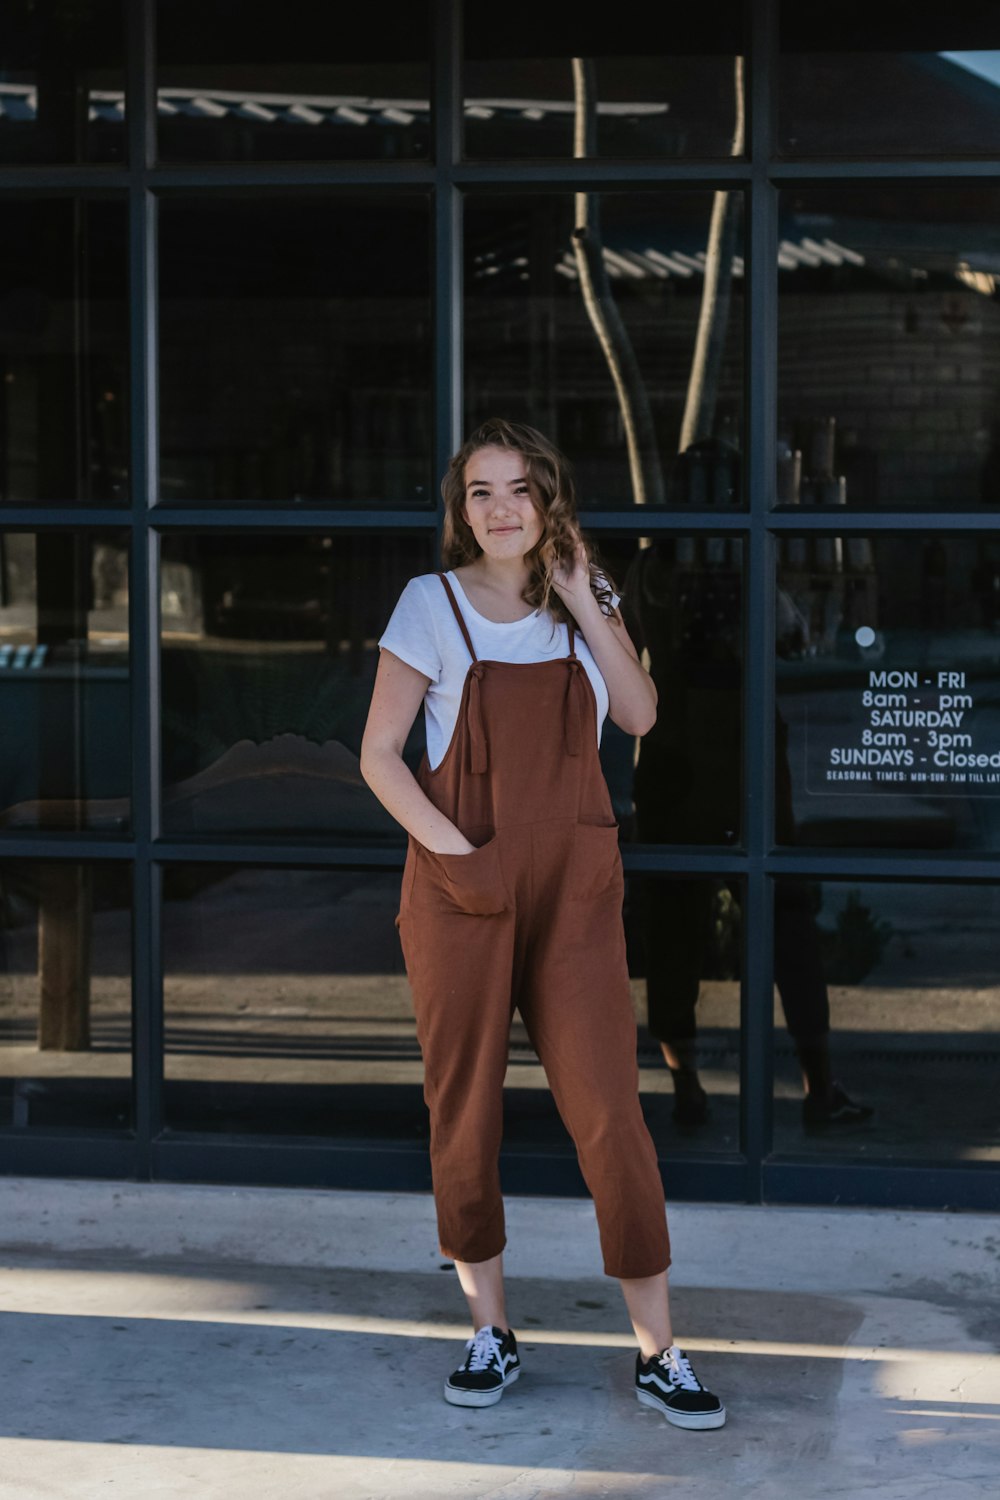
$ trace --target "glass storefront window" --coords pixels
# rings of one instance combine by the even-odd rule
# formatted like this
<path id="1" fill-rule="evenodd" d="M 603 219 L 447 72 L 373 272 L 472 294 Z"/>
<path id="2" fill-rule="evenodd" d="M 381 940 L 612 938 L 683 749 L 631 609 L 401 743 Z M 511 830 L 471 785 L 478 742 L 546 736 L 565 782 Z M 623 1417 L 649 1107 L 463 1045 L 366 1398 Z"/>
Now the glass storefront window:
<path id="1" fill-rule="evenodd" d="M 744 77 L 742 51 L 742 8 L 728 0 L 711 8 L 711 15 L 673 8 L 644 11 L 640 25 L 617 28 L 608 14 L 558 7 L 551 11 L 516 0 L 501 10 L 465 3 L 465 145 L 467 157 L 717 157 L 743 154 Z"/>
<path id="2" fill-rule="evenodd" d="M 273 161 L 428 157 L 431 137 L 429 5 L 391 1 L 376 8 L 317 7 L 308 0 L 286 0 L 279 15 L 261 0 L 242 0 L 237 13 L 226 0 L 159 0 L 157 106 L 159 156 L 166 160 Z"/>
<path id="3" fill-rule="evenodd" d="M 10 859 L 0 862 L 0 1129 L 5 1132 L 74 1127 L 90 1130 L 125 1130 L 132 1125 L 131 920 L 131 872 L 128 864 L 111 861 L 84 863 Z"/>
<path id="4" fill-rule="evenodd" d="M 781 1010 L 776 1006 L 774 1148 L 780 1153 L 849 1157 L 857 1161 L 901 1157 L 954 1162 L 996 1162 L 1000 1157 L 1000 1127 L 995 1084 L 1000 1051 L 996 934 L 1000 917 L 1000 893 L 995 885 L 781 880 L 775 890 L 775 971 L 789 1026 L 797 1041 L 780 1028 Z M 872 1112 L 868 1117 L 831 1121 L 803 1105 L 803 1071 L 820 1099 L 825 1080 L 836 1081 L 854 1104 Z M 788 940 L 782 949 L 778 935 L 785 930 Z"/>
<path id="5" fill-rule="evenodd" d="M 712 877 L 682 878 L 634 874 L 627 877 L 624 918 L 634 1005 L 639 1032 L 640 1089 L 645 1117 L 661 1157 L 669 1159 L 683 1152 L 736 1154 L 740 1149 L 740 1029 L 744 894 L 741 880 Z"/>
<path id="6" fill-rule="evenodd" d="M 164 873 L 165 1118 L 173 1129 L 389 1140 L 427 1144 L 426 1110 L 422 1099 L 422 1068 L 394 916 L 399 904 L 400 876 L 307 869 L 238 868 L 200 864 L 169 866 Z"/>
<path id="7" fill-rule="evenodd" d="M 465 212 L 465 409 L 468 428 L 494 414 L 531 422 L 573 456 L 581 506 L 712 506 L 722 510 L 742 505 L 741 464 L 743 408 L 743 255 L 741 194 L 669 193 L 470 196 Z"/>
<path id="8" fill-rule="evenodd" d="M 128 497 L 128 431 L 127 210 L 123 202 L 14 198 L 4 204 L 8 230 L 0 240 L 0 504 L 124 504 Z"/>
<path id="9" fill-rule="evenodd" d="M 997 417 L 997 375 L 994 348 L 1000 332 L 1000 229 L 1000 192 L 992 186 L 970 185 L 791 190 L 781 196 L 779 268 L 779 421 L 776 501 L 780 505 L 810 504 L 941 510 L 1000 505 L 1000 421 Z"/>
<path id="10" fill-rule="evenodd" d="M 0 835 L 34 829 L 87 830 L 114 833 L 127 831 L 130 823 L 130 685 L 128 609 L 128 539 L 125 533 L 38 532 L 0 531 L 0 689 L 4 730 L 0 760 Z"/>
<path id="11" fill-rule="evenodd" d="M 164 535 L 162 544 L 163 828 L 170 834 L 218 832 L 285 835 L 355 843 L 402 843 L 406 837 L 363 782 L 357 761 L 378 659 L 377 641 L 408 578 L 434 569 L 431 540 L 427 537 L 273 534 Z M 423 746 L 423 714 L 418 714 L 407 755 L 415 767 Z"/>
<path id="12" fill-rule="evenodd" d="M 0 162 L 121 162 L 125 156 L 125 7 L 120 0 L 90 0 L 69 5 L 60 0 L 5 0 L 0 38 Z M 3 239 L 7 245 L 12 237 L 8 230 Z"/>
<path id="13" fill-rule="evenodd" d="M 658 717 L 652 729 L 638 740 L 624 734 L 608 719 L 604 731 L 602 760 L 618 816 L 630 839 L 645 844 L 738 845 L 741 833 L 743 605 L 743 545 L 739 538 L 709 535 L 651 536 L 646 547 L 621 538 L 599 537 L 601 555 L 607 559 L 622 599 L 621 609 L 630 634 L 658 690 Z"/>
<path id="14" fill-rule="evenodd" d="M 161 451 L 160 497 L 164 502 L 360 502 L 430 504 L 431 349 L 429 286 L 429 219 L 426 198 L 385 196 L 267 197 L 164 201 L 160 227 Z"/>
<path id="15" fill-rule="evenodd" d="M 973 536 L 784 537 L 779 543 L 777 626 L 777 839 L 781 844 L 998 850 L 1000 839 L 1000 536 L 985 533 Z"/>
<path id="16" fill-rule="evenodd" d="M 963 0 L 948 6 L 877 6 L 816 0 L 806 7 L 795 0 L 781 0 L 779 31 L 781 50 L 778 90 L 779 150 L 787 156 L 824 157 L 922 156 L 939 157 L 996 154 L 1000 145 L 1000 51 L 1000 25 L 995 7 Z"/>
<path id="17" fill-rule="evenodd" d="M 423 1076 L 402 952 L 392 923 L 399 904 L 400 875 L 198 865 L 169 866 L 164 877 L 166 1120 L 175 1129 L 407 1142 L 426 1148 L 428 1128 L 422 1093 Z M 624 912 L 639 1040 L 640 1083 L 645 1114 L 661 1154 L 738 1151 L 741 906 L 738 883 L 640 877 L 629 880 Z M 504 1145 L 509 1150 L 573 1152 L 521 1019 L 513 1022 L 506 1084 Z M 673 1083 L 660 1039 L 697 1061 L 699 1083 L 707 1095 L 704 1118 L 691 1119 L 691 1091 Z M 674 1118 L 681 1096 L 688 1114 Z"/>

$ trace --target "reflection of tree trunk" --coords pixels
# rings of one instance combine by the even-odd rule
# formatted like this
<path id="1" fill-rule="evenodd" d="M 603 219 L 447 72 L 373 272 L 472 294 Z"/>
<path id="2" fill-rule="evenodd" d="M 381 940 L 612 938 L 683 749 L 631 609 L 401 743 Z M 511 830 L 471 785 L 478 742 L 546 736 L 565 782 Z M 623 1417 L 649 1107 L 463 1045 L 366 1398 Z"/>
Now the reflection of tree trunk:
<path id="1" fill-rule="evenodd" d="M 84 1050 L 90 1047 L 90 948 L 91 870 L 79 863 L 53 863 L 40 866 L 38 953 L 40 992 L 38 1043 L 40 1050 Z"/>
<path id="2" fill-rule="evenodd" d="M 37 643 L 66 652 L 73 671 L 68 682 L 39 673 L 38 780 L 40 799 L 72 798 L 75 828 L 85 827 L 87 789 L 84 776 L 84 683 L 91 572 L 91 543 L 84 533 L 41 531 L 36 541 L 36 579 Z M 76 198 L 71 203 L 72 229 L 69 245 L 57 238 L 43 247 L 42 285 L 50 288 L 64 285 L 66 255 L 72 258 L 66 313 L 60 314 L 58 297 L 53 297 L 51 351 L 42 358 L 39 376 L 38 495 L 65 504 L 91 496 L 86 432 L 88 423 L 85 267 L 87 263 L 86 205 Z M 40 1049 L 76 1050 L 89 1048 L 91 871 L 78 863 L 55 863 L 41 866 L 38 952 Z M 38 130 L 59 142 L 66 161 L 84 160 L 88 100 L 76 58 L 73 26 L 64 32 L 55 26 L 48 59 L 38 83 Z"/>
<path id="3" fill-rule="evenodd" d="M 738 218 L 738 195 L 724 190 L 715 192 L 707 246 L 701 307 L 678 449 L 683 452 L 698 439 L 711 436 L 712 432 L 731 297 L 733 255 L 735 250 Z M 731 155 L 742 155 L 744 147 L 743 59 L 736 57 L 734 83 L 736 120 Z"/>
<path id="4" fill-rule="evenodd" d="M 663 504 L 663 481 L 647 394 L 630 340 L 615 303 L 604 265 L 599 216 L 599 198 L 595 193 L 575 193 L 573 249 L 585 307 L 601 347 L 615 390 L 626 438 L 634 503 Z M 586 59 L 572 58 L 575 108 L 574 133 L 574 158 L 593 156 L 596 143 L 596 96 L 593 64 Z"/>

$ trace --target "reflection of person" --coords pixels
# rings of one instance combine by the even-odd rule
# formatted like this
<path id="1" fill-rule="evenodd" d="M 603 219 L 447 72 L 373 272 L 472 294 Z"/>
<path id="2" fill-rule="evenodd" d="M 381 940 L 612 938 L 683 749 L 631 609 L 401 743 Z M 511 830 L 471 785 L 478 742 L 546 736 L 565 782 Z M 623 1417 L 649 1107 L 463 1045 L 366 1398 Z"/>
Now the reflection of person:
<path id="1" fill-rule="evenodd" d="M 706 544 L 682 537 L 639 551 L 628 579 L 639 641 L 649 651 L 651 675 L 668 710 L 641 744 L 634 784 L 637 835 L 642 842 L 730 845 L 738 835 L 741 774 L 741 599 L 739 567 L 725 554 L 697 554 Z M 696 1004 L 712 946 L 717 881 L 694 879 L 643 883 L 640 909 L 646 960 L 648 1028 L 661 1046 L 675 1089 L 674 1117 L 678 1124 L 696 1126 L 708 1119 L 708 1097 L 698 1076 L 696 1056 Z M 803 1123 L 809 1130 L 860 1122 L 873 1111 L 854 1102 L 832 1076 L 829 1052 L 830 1012 L 815 921 L 804 888 L 784 880 L 775 884 L 774 977 L 804 1077 Z M 794 843 L 791 776 L 788 763 L 786 727 L 779 714 L 776 729 L 776 830 L 779 843 Z"/>
<path id="2" fill-rule="evenodd" d="M 410 834 L 397 922 L 413 998 L 431 1120 L 431 1163 L 442 1253 L 454 1260 L 475 1328 L 463 1362 L 445 1383 L 445 1399 L 463 1407 L 491 1405 L 520 1371 L 516 1342 L 506 1319 L 502 1270 L 505 1235 L 498 1165 L 510 1021 L 517 1006 L 541 1061 L 595 1202 L 606 1273 L 619 1278 L 637 1339 L 636 1394 L 680 1427 L 718 1427 L 726 1420 L 723 1404 L 700 1384 L 671 1331 L 667 1278 L 670 1252 L 656 1152 L 642 1119 L 622 915 L 623 877 L 613 810 L 597 751 L 605 713 L 629 733 L 643 735 L 655 719 L 655 693 L 578 526 L 566 460 L 533 428 L 494 419 L 479 429 L 453 459 L 445 479 L 444 573 L 411 579 L 385 631 L 361 758 L 362 771 L 373 791 Z M 428 748 L 415 779 L 402 759 L 402 748 L 421 701 L 425 708 Z"/>

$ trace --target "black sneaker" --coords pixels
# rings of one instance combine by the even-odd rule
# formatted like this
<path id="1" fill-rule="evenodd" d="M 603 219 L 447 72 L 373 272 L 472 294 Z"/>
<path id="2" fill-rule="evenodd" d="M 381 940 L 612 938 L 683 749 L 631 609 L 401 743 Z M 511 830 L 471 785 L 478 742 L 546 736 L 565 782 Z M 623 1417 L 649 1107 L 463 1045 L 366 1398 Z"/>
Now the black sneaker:
<path id="1" fill-rule="evenodd" d="M 466 1344 L 467 1355 L 461 1366 L 444 1382 L 444 1395 L 447 1402 L 459 1406 L 482 1407 L 494 1404 L 500 1400 L 506 1387 L 518 1379 L 520 1368 L 514 1331 L 503 1332 L 497 1327 L 484 1326 Z"/>
<path id="2" fill-rule="evenodd" d="M 689 1360 L 675 1344 L 657 1356 L 644 1361 L 641 1351 L 637 1354 L 635 1384 L 638 1401 L 661 1411 L 667 1420 L 677 1426 L 689 1429 L 710 1429 L 722 1427 L 726 1419 L 725 1407 L 718 1397 L 704 1388 L 694 1373 Z"/>
<path id="3" fill-rule="evenodd" d="M 833 1082 L 829 1098 L 822 1098 L 808 1093 L 803 1101 L 802 1114 L 804 1128 L 808 1131 L 824 1131 L 828 1129 L 862 1124 L 871 1118 L 874 1113 L 873 1107 L 861 1104 L 853 1100 L 837 1082 Z"/>

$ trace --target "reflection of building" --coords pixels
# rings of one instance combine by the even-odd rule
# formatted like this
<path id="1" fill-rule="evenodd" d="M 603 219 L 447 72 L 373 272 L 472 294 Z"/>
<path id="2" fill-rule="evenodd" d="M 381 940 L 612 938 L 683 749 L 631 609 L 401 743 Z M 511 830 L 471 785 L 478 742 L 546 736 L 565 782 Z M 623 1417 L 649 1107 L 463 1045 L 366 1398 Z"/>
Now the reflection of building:
<path id="1" fill-rule="evenodd" d="M 743 5 L 660 9 L 633 35 L 514 0 L 500 13 L 445 0 L 432 38 L 425 7 L 394 4 L 347 18 L 298 4 L 231 7 L 205 0 L 138 7 L 127 39 L 119 3 L 35 7 L 42 29 L 11 21 L 0 41 L 0 191 L 10 202 L 0 266 L 0 683 L 5 732 L 0 750 L 0 1149 L 13 1168 L 104 1170 L 296 1180 L 424 1182 L 418 1068 L 392 928 L 400 846 L 355 772 L 378 634 L 406 576 L 435 567 L 437 478 L 465 423 L 496 412 L 535 421 L 574 457 L 583 507 L 618 584 L 661 569 L 662 638 L 648 647 L 662 714 L 642 753 L 610 729 L 603 742 L 628 854 L 630 940 L 642 874 L 742 892 L 745 946 L 730 919 L 727 962 L 700 959 L 720 1131 L 662 1154 L 675 1193 L 975 1203 L 988 1192 L 990 1165 L 937 1175 L 944 1149 L 916 1111 L 893 1113 L 903 1040 L 937 1057 L 956 990 L 986 995 L 985 939 L 961 914 L 968 882 L 991 878 L 998 834 L 988 766 L 952 766 L 948 782 L 880 782 L 861 752 L 927 754 L 926 745 L 866 743 L 861 687 L 871 669 L 928 675 L 965 674 L 954 755 L 988 754 L 998 731 L 997 458 L 1000 84 L 945 52 L 956 38 L 939 7 L 908 6 L 892 41 L 821 8 L 787 7 L 777 73 L 742 32 Z M 786 878 L 818 930 L 845 1046 L 884 1063 L 890 1125 L 866 1150 L 868 1177 L 842 1142 L 820 1172 L 770 1154 L 760 1065 L 767 1041 L 772 883 Z M 542 1114 L 527 1052 L 518 1053 L 510 1127 L 536 1186 L 572 1187 L 557 1120 Z M 803 1150 L 796 1115 L 779 1089 L 774 1140 L 789 1157 Z M 744 80 L 756 80 L 773 111 L 748 135 Z M 954 1029 L 991 1046 L 983 999 Z M 972 1064 L 950 1061 L 949 1091 L 975 1095 Z M 663 1100 L 647 1051 L 642 1082 L 654 1123 Z M 816 782 L 834 763 L 873 779 Z M 981 1156 L 995 1148 L 982 1121 L 967 1133 Z"/>

